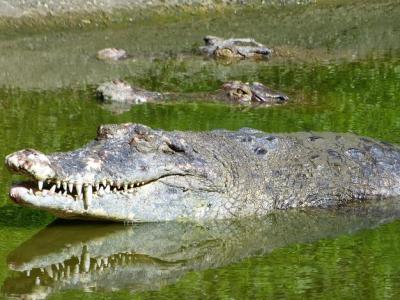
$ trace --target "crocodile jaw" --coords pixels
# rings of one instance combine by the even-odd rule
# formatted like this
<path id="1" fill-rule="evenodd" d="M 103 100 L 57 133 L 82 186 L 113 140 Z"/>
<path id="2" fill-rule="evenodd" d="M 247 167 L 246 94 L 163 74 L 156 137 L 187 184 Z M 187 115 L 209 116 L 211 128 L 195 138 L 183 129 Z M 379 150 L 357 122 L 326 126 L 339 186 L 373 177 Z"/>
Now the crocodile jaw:
<path id="1" fill-rule="evenodd" d="M 174 178 L 160 179 L 154 182 L 122 192 L 116 191 L 107 193 L 100 196 L 94 195 L 92 199 L 89 203 L 68 195 L 62 195 L 45 190 L 41 191 L 20 185 L 13 186 L 10 191 L 10 198 L 19 205 L 25 206 L 47 211 L 60 218 L 69 219 L 96 220 L 122 222 L 155 222 L 185 219 L 206 219 L 215 217 L 213 209 L 217 206 L 220 199 L 217 197 L 207 197 L 203 194 L 191 191 L 185 191 L 180 188 L 172 187 L 169 183 Z M 222 213 L 219 217 L 223 217 Z"/>

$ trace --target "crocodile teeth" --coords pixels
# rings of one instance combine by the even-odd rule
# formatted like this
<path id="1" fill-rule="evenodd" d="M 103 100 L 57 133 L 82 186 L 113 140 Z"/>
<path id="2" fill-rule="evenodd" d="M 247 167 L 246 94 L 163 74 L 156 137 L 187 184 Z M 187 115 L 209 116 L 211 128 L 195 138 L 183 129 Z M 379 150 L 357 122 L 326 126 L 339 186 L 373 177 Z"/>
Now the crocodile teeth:
<path id="1" fill-rule="evenodd" d="M 102 184 L 105 188 L 107 185 L 107 180 L 105 179 L 102 180 Z"/>
<path id="2" fill-rule="evenodd" d="M 50 188 L 50 192 L 53 193 L 54 193 L 56 189 L 56 185 L 54 185 Z"/>
<path id="3" fill-rule="evenodd" d="M 61 181 L 57 180 L 56 182 L 56 186 L 58 190 L 61 186 Z"/>
<path id="4" fill-rule="evenodd" d="M 42 190 L 43 188 L 43 181 L 38 181 L 38 186 L 39 190 Z"/>
<path id="5" fill-rule="evenodd" d="M 93 196 L 93 190 L 91 185 L 88 185 L 84 187 L 84 200 L 87 200 L 85 201 L 90 202 L 92 200 Z"/>
<path id="6" fill-rule="evenodd" d="M 125 183 L 123 187 L 125 192 L 126 192 L 128 188 L 128 184 Z"/>
<path id="7" fill-rule="evenodd" d="M 71 182 L 69 183 L 68 184 L 68 190 L 71 194 L 73 190 L 73 183 Z"/>
<path id="8" fill-rule="evenodd" d="M 63 181 L 65 182 L 62 182 L 62 186 L 64 191 L 67 191 L 67 182 Z"/>
<path id="9" fill-rule="evenodd" d="M 104 188 L 102 187 L 100 187 L 99 191 L 98 189 L 98 194 L 99 196 L 103 196 L 105 193 Z"/>
<path id="10" fill-rule="evenodd" d="M 82 191 L 82 184 L 80 183 L 76 183 L 75 186 L 77 193 L 78 196 L 81 195 Z"/>
<path id="11" fill-rule="evenodd" d="M 110 185 L 107 185 L 105 189 L 105 193 L 109 193 L 110 191 Z"/>

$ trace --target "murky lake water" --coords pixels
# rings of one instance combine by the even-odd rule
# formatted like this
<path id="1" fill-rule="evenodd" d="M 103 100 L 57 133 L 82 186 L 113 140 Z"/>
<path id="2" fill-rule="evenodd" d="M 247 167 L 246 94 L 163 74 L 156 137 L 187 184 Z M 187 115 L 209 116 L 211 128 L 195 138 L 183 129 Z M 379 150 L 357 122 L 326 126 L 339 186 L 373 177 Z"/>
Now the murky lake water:
<path id="1" fill-rule="evenodd" d="M 20 148 L 35 148 L 44 152 L 63 151 L 80 147 L 94 137 L 98 125 L 108 123 L 137 122 L 162 129 L 207 130 L 218 128 L 237 129 L 243 127 L 251 127 L 270 132 L 311 131 L 352 132 L 394 143 L 400 143 L 400 26 L 400 6 L 394 1 L 384 1 L 379 4 L 330 5 L 260 9 L 227 10 L 207 14 L 184 12 L 161 17 L 147 17 L 137 21 L 117 23 L 106 29 L 94 26 L 79 30 L 58 28 L 44 32 L 34 28 L 5 28 L 0 33 L 0 158 Z M 388 206 L 350 210 L 344 213 L 322 212 L 308 214 L 299 212 L 279 213 L 269 218 L 203 226 L 188 224 L 140 225 L 131 227 L 107 224 L 56 224 L 41 231 L 55 219 L 46 213 L 19 207 L 9 202 L 7 194 L 11 182 L 19 179 L 0 165 L 0 295 L 17 297 L 32 293 L 37 299 L 48 297 L 52 299 L 91 298 L 185 299 L 346 298 L 400 298 L 400 226 L 395 202 Z M 288 94 L 292 100 L 286 106 L 256 109 L 196 101 L 139 105 L 117 114 L 95 101 L 94 90 L 98 83 L 118 76 L 146 89 L 187 93 L 214 91 L 226 80 L 259 81 Z M 228 36 L 252 36 L 268 45 L 279 45 L 282 55 L 265 63 L 244 61 L 230 64 L 194 57 L 191 53 L 205 34 Z M 124 47 L 134 55 L 135 59 L 117 64 L 106 64 L 95 59 L 95 51 L 108 46 Z M 264 26 L 254 26 L 255 17 Z M 31 268 L 31 273 L 19 272 Z"/>

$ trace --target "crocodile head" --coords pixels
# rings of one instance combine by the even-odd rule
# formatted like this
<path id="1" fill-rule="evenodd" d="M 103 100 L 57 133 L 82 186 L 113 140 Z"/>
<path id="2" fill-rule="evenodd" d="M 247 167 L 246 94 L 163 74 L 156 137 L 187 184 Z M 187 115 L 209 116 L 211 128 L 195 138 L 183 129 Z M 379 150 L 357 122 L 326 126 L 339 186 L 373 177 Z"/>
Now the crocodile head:
<path id="1" fill-rule="evenodd" d="M 129 56 L 125 50 L 124 49 L 116 48 L 104 48 L 106 49 L 99 50 L 96 55 L 97 59 L 107 61 L 116 61 L 123 60 L 129 58 Z"/>
<path id="2" fill-rule="evenodd" d="M 184 218 L 215 218 L 210 214 L 217 213 L 214 209 L 218 204 L 224 189 L 223 169 L 217 167 L 218 163 L 210 156 L 199 155 L 198 145 L 186 139 L 182 132 L 166 132 L 138 124 L 123 124 L 99 126 L 97 138 L 83 148 L 74 151 L 47 155 L 31 149 L 22 150 L 6 156 L 6 164 L 12 171 L 30 176 L 31 181 L 14 185 L 10 192 L 11 199 L 18 204 L 46 210 L 62 218 L 69 218 L 139 222 L 168 220 Z"/>
<path id="3" fill-rule="evenodd" d="M 248 83 L 244 83 L 240 81 L 232 81 L 226 83 L 222 85 L 222 88 L 226 93 L 229 99 L 236 102 L 243 103 L 271 104 L 281 104 L 289 100 L 288 96 L 280 92 L 273 91 L 269 88 L 261 83 L 257 82 Z"/>

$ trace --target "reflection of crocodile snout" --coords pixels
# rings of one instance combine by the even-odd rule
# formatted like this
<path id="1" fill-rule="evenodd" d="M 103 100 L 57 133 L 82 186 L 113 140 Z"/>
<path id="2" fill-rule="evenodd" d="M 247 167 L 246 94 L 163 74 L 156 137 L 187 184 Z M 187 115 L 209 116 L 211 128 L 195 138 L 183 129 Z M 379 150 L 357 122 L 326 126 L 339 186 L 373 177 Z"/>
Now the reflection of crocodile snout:
<path id="1" fill-rule="evenodd" d="M 372 203 L 335 210 L 287 211 L 276 212 L 266 217 L 226 221 L 217 221 L 201 224 L 177 222 L 140 224 L 131 227 L 114 224 L 98 224 L 54 223 L 14 250 L 7 258 L 8 265 L 14 272 L 5 282 L 1 290 L 3 295 L 25 296 L 43 298 L 53 293 L 70 289 L 87 290 L 104 290 L 108 291 L 122 289 L 133 291 L 154 290 L 175 282 L 189 271 L 202 270 L 219 267 L 256 255 L 264 255 L 275 249 L 295 243 L 312 242 L 322 238 L 331 238 L 339 235 L 352 233 L 397 219 L 400 215 L 400 206 L 399 199 Z"/>

